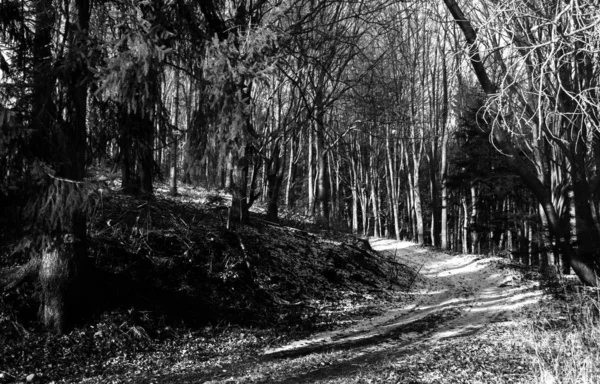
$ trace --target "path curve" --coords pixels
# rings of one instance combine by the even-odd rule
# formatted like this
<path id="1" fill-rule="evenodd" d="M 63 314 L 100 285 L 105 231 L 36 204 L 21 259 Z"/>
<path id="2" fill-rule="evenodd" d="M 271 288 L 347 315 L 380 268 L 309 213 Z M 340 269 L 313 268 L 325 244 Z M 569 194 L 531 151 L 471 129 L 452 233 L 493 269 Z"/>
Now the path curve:
<path id="1" fill-rule="evenodd" d="M 421 273 L 412 290 L 413 301 L 397 308 L 391 308 L 382 314 L 345 329 L 316 334 L 309 338 L 264 351 L 264 357 L 283 357 L 350 347 L 359 348 L 364 345 L 364 353 L 370 353 L 378 349 L 389 348 L 391 342 L 397 350 L 425 347 L 429 344 L 446 338 L 465 337 L 474 334 L 490 323 L 510 320 L 517 311 L 537 303 L 543 295 L 537 282 L 525 281 L 513 270 L 506 267 L 506 260 L 498 257 L 456 254 L 449 254 L 421 247 L 409 242 L 384 239 L 375 239 L 370 242 L 374 250 L 394 255 L 398 262 L 408 265 Z M 415 326 L 424 321 L 429 328 L 427 332 L 422 332 L 422 326 Z M 378 338 L 382 343 L 375 342 Z"/>
<path id="2" fill-rule="evenodd" d="M 505 322 L 497 325 L 511 325 L 511 318 L 518 312 L 539 302 L 543 295 L 538 283 L 523 279 L 514 269 L 507 267 L 507 260 L 499 257 L 453 254 L 449 254 L 407 242 L 384 239 L 371 240 L 371 245 L 376 251 L 393 255 L 397 261 L 420 272 L 410 292 L 411 298 L 385 310 L 382 314 L 338 330 L 315 334 L 306 339 L 267 349 L 261 354 L 227 369 L 209 381 L 198 380 L 197 374 L 181 379 L 177 383 L 191 383 L 202 382 L 206 384 L 239 383 L 290 384 L 305 383 L 338 384 L 370 382 L 361 380 L 363 373 L 375 367 L 391 367 L 391 373 L 401 375 L 406 370 L 414 376 L 407 363 L 427 356 L 445 345 L 464 351 L 481 336 L 485 336 L 484 328 L 492 323 Z M 378 377 L 376 382 L 421 382 L 397 376 L 389 381 L 384 377 Z M 444 375 L 437 367 L 429 375 Z M 479 375 L 497 375 L 478 371 Z M 381 374 L 390 374 L 388 369 Z M 511 371 L 511 377 L 517 375 Z"/>

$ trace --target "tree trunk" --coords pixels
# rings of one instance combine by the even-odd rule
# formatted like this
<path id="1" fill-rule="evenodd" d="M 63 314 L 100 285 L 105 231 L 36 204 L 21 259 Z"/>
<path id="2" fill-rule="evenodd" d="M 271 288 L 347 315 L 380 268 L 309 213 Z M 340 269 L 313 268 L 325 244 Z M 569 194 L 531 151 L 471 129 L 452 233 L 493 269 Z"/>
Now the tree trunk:
<path id="1" fill-rule="evenodd" d="M 327 229 L 330 227 L 330 203 L 331 187 L 329 181 L 328 153 L 325 147 L 325 137 L 324 112 L 319 102 L 320 98 L 316 98 L 316 116 L 316 125 L 317 129 L 316 136 L 317 175 L 315 224 Z"/>
<path id="2" fill-rule="evenodd" d="M 314 132 L 310 125 L 307 129 L 308 140 L 307 167 L 308 167 L 307 172 L 308 202 L 307 215 L 313 216 L 315 209 L 315 205 L 314 166 Z"/>
<path id="3" fill-rule="evenodd" d="M 430 231 L 431 241 L 431 245 L 435 247 L 440 247 L 440 234 L 441 214 L 440 207 L 438 203 L 438 195 L 436 167 L 430 165 L 430 182 L 431 204 L 431 222 Z"/>
<path id="4" fill-rule="evenodd" d="M 243 125 L 237 135 L 238 148 L 230 150 L 230 164 L 231 170 L 229 179 L 232 196 L 232 202 L 229 210 L 228 225 L 233 226 L 240 223 L 246 223 L 249 219 L 249 210 L 258 196 L 253 193 L 256 186 L 257 174 L 261 162 L 255 162 L 253 170 L 252 179 L 250 179 L 250 167 L 253 162 L 254 150 L 251 141 L 256 135 L 249 110 L 245 104 L 244 107 L 239 109 L 240 116 L 238 116 Z M 252 94 L 252 90 L 251 83 L 242 82 L 237 84 L 237 88 L 242 96 L 244 103 L 250 103 Z"/>
<path id="5" fill-rule="evenodd" d="M 293 199 L 292 192 L 292 186 L 295 179 L 295 162 L 294 158 L 295 154 L 294 149 L 294 139 L 295 135 L 292 134 L 290 141 L 290 147 L 288 161 L 289 161 L 288 166 L 288 173 L 286 186 L 285 193 L 285 205 L 287 210 L 291 209 Z"/>
<path id="6" fill-rule="evenodd" d="M 178 194 L 177 185 L 178 161 L 178 133 L 171 128 L 170 131 L 171 146 L 170 189 L 170 195 L 175 196 Z M 180 89 L 179 85 L 180 79 L 179 69 L 175 69 L 174 84 L 175 82 L 175 97 L 174 101 L 175 105 L 174 112 L 174 120 L 173 125 L 177 131 L 179 128 L 179 107 L 180 99 L 179 95 Z"/>
<path id="7" fill-rule="evenodd" d="M 513 249 L 514 251 L 513 242 L 513 231 L 510 223 L 510 221 L 507 229 L 506 232 L 506 249 L 509 255 L 509 257 L 512 257 Z M 511 217 L 513 214 L 513 208 L 512 210 L 513 204 L 511 199 L 507 203 L 507 217 Z M 542 207 L 542 211 L 543 213 L 543 209 Z"/>
<path id="8" fill-rule="evenodd" d="M 35 32 L 33 40 L 33 76 L 32 95 L 31 99 L 32 105 L 32 126 L 34 131 L 31 144 L 38 157 L 50 160 L 52 156 L 51 147 L 47 145 L 50 138 L 50 132 L 52 125 L 56 119 L 56 108 L 53 102 L 53 93 L 55 89 L 55 78 L 48 75 L 52 73 L 52 31 L 55 21 L 55 17 L 54 6 L 51 0 L 40 0 L 35 3 Z"/>
<path id="9" fill-rule="evenodd" d="M 448 244 L 448 196 L 447 177 L 448 167 L 447 158 L 449 134 L 448 129 L 448 118 L 449 102 L 448 91 L 447 70 L 445 58 L 444 54 L 442 60 L 443 70 L 442 74 L 443 90 L 442 123 L 441 121 L 442 139 L 440 175 L 441 191 L 441 213 L 440 236 L 440 247 L 445 250 L 449 249 Z"/>
<path id="10" fill-rule="evenodd" d="M 379 203 L 377 191 L 376 186 L 376 182 L 378 181 L 376 177 L 371 177 L 371 185 L 370 190 L 371 200 L 373 215 L 373 236 L 377 238 L 381 237 L 380 219 L 379 210 Z"/>
<path id="11" fill-rule="evenodd" d="M 358 193 L 356 185 L 351 186 L 352 192 L 352 233 L 357 234 L 358 232 Z"/>
<path id="12" fill-rule="evenodd" d="M 400 240 L 400 223 L 398 206 L 399 202 L 399 195 L 396 182 L 397 176 L 395 164 L 396 164 L 395 160 L 397 155 L 393 149 L 390 135 L 391 135 L 389 123 L 386 128 L 386 152 L 388 164 L 387 170 L 389 183 L 391 213 L 394 226 L 394 232 L 396 240 Z"/>
<path id="13" fill-rule="evenodd" d="M 335 164 L 334 161 L 333 151 L 329 150 L 326 155 L 328 158 L 327 164 L 328 166 L 329 183 L 330 189 L 329 187 L 330 192 L 329 199 L 330 205 L 329 222 L 336 222 L 337 218 L 337 192 L 339 184 L 334 179 L 335 174 L 332 167 L 332 164 Z"/>
<path id="14" fill-rule="evenodd" d="M 349 154 L 350 166 L 350 179 L 351 201 L 351 226 L 353 234 L 357 234 L 359 225 L 358 224 L 358 190 L 359 186 L 358 173 L 358 167 L 356 158 L 353 154 Z M 355 153 L 358 151 L 354 150 L 353 152 Z M 356 145 L 356 142 L 351 145 Z"/>
<path id="15" fill-rule="evenodd" d="M 477 189 L 472 182 L 470 190 L 471 192 L 471 210 L 469 224 L 469 229 L 471 233 L 471 253 L 475 254 L 479 253 L 479 247 L 480 235 L 478 229 L 478 196 Z"/>
<path id="16" fill-rule="evenodd" d="M 73 325 L 84 293 L 81 287 L 81 266 L 86 257 L 86 223 L 85 206 L 79 207 L 60 207 L 67 212 L 72 212 L 72 216 L 65 218 L 61 227 L 56 229 L 56 234 L 47 235 L 43 244 L 39 274 L 42 296 L 40 313 L 44 326 L 56 333 L 61 334 Z M 54 183 L 66 184 L 65 188 L 59 188 L 56 193 L 84 193 L 75 186 L 84 179 L 85 169 L 87 102 L 88 85 L 87 80 L 87 70 L 85 61 L 81 60 L 72 64 L 72 71 L 66 83 L 66 95 L 69 105 L 66 123 L 63 127 L 62 142 L 56 144 L 55 148 L 64 148 L 63 153 L 58 156 L 57 178 Z M 76 4 L 77 16 L 77 30 L 69 38 L 69 49 L 81 52 L 87 45 L 87 33 L 89 25 L 89 3 L 84 0 L 77 0 Z M 49 4 L 42 4 L 43 8 Z"/>
<path id="17" fill-rule="evenodd" d="M 138 167 L 141 192 L 148 195 L 153 195 L 154 165 L 154 149 L 153 145 L 154 141 L 154 124 L 148 113 L 141 117 L 139 124 L 139 136 L 136 137 L 140 146 L 138 156 Z"/>
<path id="18" fill-rule="evenodd" d="M 274 149 L 270 159 L 266 166 L 268 170 L 267 173 L 267 200 L 268 204 L 267 213 L 267 219 L 273 221 L 278 221 L 278 203 L 281 186 L 283 182 L 284 174 L 282 162 L 280 155 L 280 144 L 276 142 L 274 145 Z M 285 158 L 286 152 L 285 148 L 287 144 L 283 143 L 284 149 L 283 157 Z"/>
<path id="19" fill-rule="evenodd" d="M 538 203 L 538 213 L 540 221 L 539 235 L 539 240 L 538 238 L 540 248 L 541 268 L 547 268 L 550 266 L 554 266 L 554 255 L 550 252 L 551 244 L 551 240 L 548 235 L 547 231 L 548 225 L 546 216 L 544 214 L 543 209 Z"/>
<path id="20" fill-rule="evenodd" d="M 463 215 L 462 238 L 462 253 L 466 255 L 469 251 L 468 244 L 469 217 L 469 212 L 467 200 L 465 192 L 461 195 L 461 199 L 463 211 Z"/>
<path id="21" fill-rule="evenodd" d="M 420 245 L 425 244 L 424 233 L 424 225 L 422 207 L 420 190 L 419 185 L 419 173 L 416 168 L 413 180 L 413 188 L 414 204 L 416 223 L 417 240 Z"/>
<path id="22" fill-rule="evenodd" d="M 240 223 L 244 223 L 248 221 L 249 217 L 248 188 L 250 155 L 250 151 L 247 146 L 240 157 L 236 152 L 231 154 L 230 158 L 232 161 L 230 177 L 230 181 L 232 200 L 229 212 L 229 226 L 234 226 Z"/>
<path id="23" fill-rule="evenodd" d="M 61 334 L 68 330 L 74 323 L 83 297 L 82 286 L 81 265 L 86 256 L 85 238 L 79 238 L 75 236 L 82 236 L 81 232 L 85 232 L 85 215 L 73 221 L 72 234 L 67 234 L 62 237 L 54 237 L 48 239 L 42 252 L 39 276 L 42 294 L 42 301 L 40 309 L 40 314 L 43 324 L 55 333 Z M 83 227 L 83 231 L 78 228 Z"/>

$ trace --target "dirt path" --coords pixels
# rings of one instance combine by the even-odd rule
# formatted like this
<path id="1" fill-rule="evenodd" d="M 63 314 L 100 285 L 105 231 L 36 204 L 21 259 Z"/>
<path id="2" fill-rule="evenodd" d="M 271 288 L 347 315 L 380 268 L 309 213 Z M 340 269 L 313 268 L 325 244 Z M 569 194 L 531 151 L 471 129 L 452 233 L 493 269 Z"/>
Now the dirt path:
<path id="1" fill-rule="evenodd" d="M 530 281 L 523 281 L 513 270 L 506 268 L 503 259 L 495 257 L 480 257 L 472 255 L 450 255 L 425 249 L 406 242 L 380 239 L 371 242 L 376 251 L 393 253 L 398 261 L 411 266 L 420 271 L 420 276 L 415 282 L 410 303 L 394 308 L 389 308 L 381 315 L 343 329 L 314 335 L 308 339 L 265 350 L 252 365 L 237 370 L 236 374 L 224 379 L 208 381 L 214 383 L 257 383 L 311 383 L 315 382 L 326 383 L 368 382 L 357 378 L 368 367 L 386 362 L 403 361 L 433 350 L 448 341 L 460 343 L 452 348 L 459 350 L 468 345 L 475 336 L 492 323 L 510 322 L 514 314 L 538 302 L 542 294 L 536 284 Z M 380 382 L 397 382 L 384 380 Z"/>
<path id="2" fill-rule="evenodd" d="M 417 281 L 413 290 L 414 301 L 402 307 L 391 309 L 382 315 L 346 329 L 325 333 L 281 347 L 265 351 L 265 355 L 281 355 L 291 351 L 334 348 L 350 343 L 359 344 L 361 340 L 386 336 L 409 325 L 427 318 L 436 320 L 436 327 L 426 334 L 411 332 L 402 332 L 403 348 L 416 342 L 425 343 L 451 337 L 467 336 L 476 332 L 491 322 L 510 320 L 516 310 L 539 301 L 541 293 L 532 282 L 524 283 L 511 269 L 503 268 L 503 259 L 495 257 L 480 257 L 472 255 L 450 255 L 439 252 L 432 252 L 407 242 L 388 240 L 374 240 L 371 244 L 376 251 L 393 253 L 399 262 L 409 265 L 420 271 L 421 277 Z"/>

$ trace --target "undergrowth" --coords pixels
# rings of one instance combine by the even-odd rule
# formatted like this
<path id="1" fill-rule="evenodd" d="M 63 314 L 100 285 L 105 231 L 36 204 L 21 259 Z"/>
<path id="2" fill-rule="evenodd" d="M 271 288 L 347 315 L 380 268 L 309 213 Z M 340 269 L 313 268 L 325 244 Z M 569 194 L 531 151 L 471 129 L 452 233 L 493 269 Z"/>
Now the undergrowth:
<path id="1" fill-rule="evenodd" d="M 369 249 L 368 244 L 345 233 L 319 230 L 289 221 L 284 226 L 266 221 L 263 215 L 254 212 L 250 224 L 231 229 L 226 228 L 227 199 L 217 192 L 209 193 L 182 185 L 179 197 L 174 198 L 158 193 L 153 199 L 113 193 L 104 197 L 89 219 L 86 301 L 81 306 L 79 323 L 73 331 L 63 336 L 48 335 L 37 320 L 38 290 L 35 281 L 28 281 L 17 288 L 0 294 L 0 383 L 26 381 L 27 376 L 41 382 L 77 382 L 86 378 L 95 378 L 90 382 L 110 382 L 115 375 L 121 377 L 116 382 L 127 381 L 126 375 L 137 378 L 174 369 L 182 373 L 188 368 L 225 370 L 243 357 L 256 355 L 259 350 L 314 331 L 334 328 L 378 313 L 387 303 L 400 300 L 413 280 L 414 271 Z M 11 246 L 5 237 L 0 245 L 0 270 L 24 264 L 29 256 L 23 252 L 10 252 Z"/>
<path id="2" fill-rule="evenodd" d="M 600 383 L 600 314 L 599 309 L 600 293 L 597 289 L 587 288 L 575 283 L 563 280 L 560 284 L 555 284 L 552 291 L 553 297 L 540 306 L 530 319 L 514 331 L 516 335 L 522 335 L 528 347 L 534 374 L 533 382 L 542 384 L 567 384 Z"/>

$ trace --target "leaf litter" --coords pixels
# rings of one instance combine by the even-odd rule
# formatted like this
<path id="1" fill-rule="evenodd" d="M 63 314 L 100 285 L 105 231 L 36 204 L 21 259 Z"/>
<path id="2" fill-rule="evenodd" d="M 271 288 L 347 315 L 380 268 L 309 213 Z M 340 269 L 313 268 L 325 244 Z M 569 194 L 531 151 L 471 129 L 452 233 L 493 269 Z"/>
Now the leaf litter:
<path id="1" fill-rule="evenodd" d="M 160 195 L 150 199 L 113 193 L 105 197 L 90 219 L 88 271 L 90 277 L 87 305 L 81 308 L 81 321 L 71 333 L 61 336 L 46 334 L 36 319 L 38 290 L 33 282 L 27 282 L 15 290 L 3 293 L 0 299 L 0 383 L 25 381 L 32 374 L 41 382 L 153 382 L 154 378 L 176 373 L 206 371 L 205 377 L 230 370 L 238 362 L 266 348 L 319 331 L 342 327 L 382 312 L 387 304 L 405 300 L 415 272 L 410 268 L 370 249 L 368 242 L 342 232 L 324 231 L 301 222 L 269 223 L 261 213 L 254 213 L 249 225 L 230 230 L 226 228 L 227 201 L 217 192 L 200 195 L 192 188 L 183 189 L 181 196 L 175 198 Z M 8 243 L 3 245 L 0 268 L 8 268 L 22 261 L 24 256 Z"/>
<path id="2" fill-rule="evenodd" d="M 90 222 L 91 308 L 84 308 L 81 323 L 67 336 L 47 335 L 35 319 L 37 289 L 31 281 L 0 296 L 0 383 L 16 382 L 93 383 L 447 383 L 525 383 L 533 381 L 532 349 L 514 333 L 520 323 L 530 321 L 528 309 L 538 301 L 540 291 L 535 282 L 525 278 L 532 273 L 499 257 L 447 254 L 408 243 L 381 239 L 372 242 L 376 252 L 365 241 L 341 232 L 323 231 L 296 219 L 269 224 L 259 212 L 253 213 L 250 225 L 231 230 L 226 229 L 227 196 L 219 192 L 201 192 L 186 187 L 177 199 L 160 195 L 152 199 L 114 194 L 104 200 Z M 9 267 L 24 261 L 23 253 L 9 252 L 10 244 L 3 244 L 2 267 Z"/>

